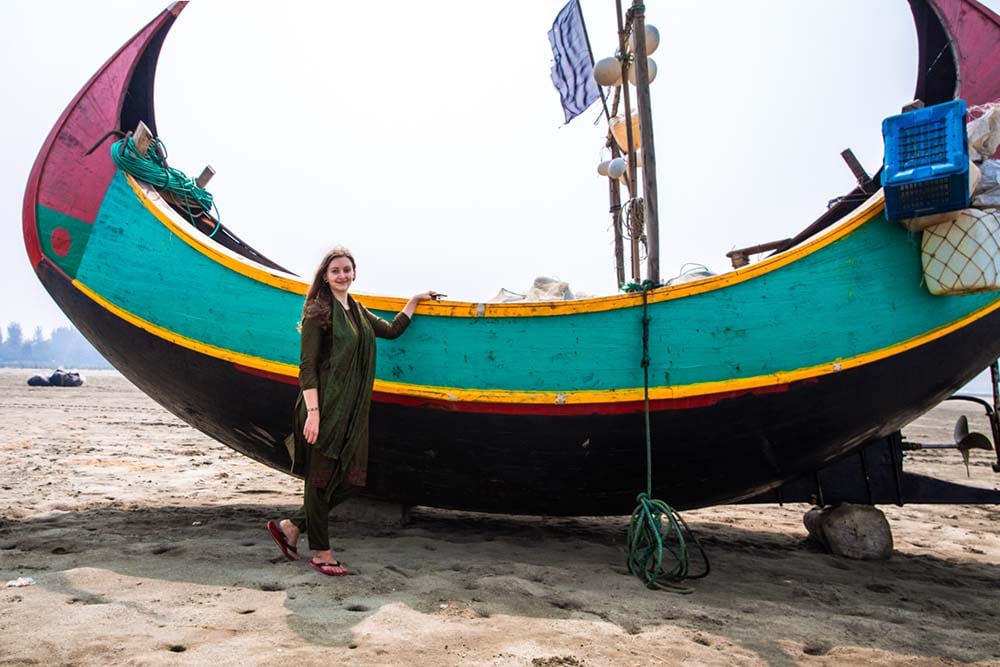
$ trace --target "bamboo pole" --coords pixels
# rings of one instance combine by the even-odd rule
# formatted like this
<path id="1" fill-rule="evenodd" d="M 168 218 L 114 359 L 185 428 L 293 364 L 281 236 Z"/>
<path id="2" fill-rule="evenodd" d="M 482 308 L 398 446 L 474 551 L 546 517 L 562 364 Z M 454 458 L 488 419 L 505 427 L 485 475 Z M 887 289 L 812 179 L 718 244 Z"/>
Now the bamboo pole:
<path id="1" fill-rule="evenodd" d="M 609 188 L 610 212 L 612 216 L 616 275 L 617 283 L 619 287 L 625 284 L 624 247 L 622 225 L 620 184 L 618 179 L 609 178 Z M 612 139 L 612 158 L 619 157 L 620 152 Z"/>
<path id="2" fill-rule="evenodd" d="M 608 178 L 609 184 L 609 198 L 610 206 L 609 211 L 612 216 L 612 224 L 614 239 L 615 264 L 617 284 L 619 287 L 625 284 L 624 251 L 621 210 L 621 200 L 620 183 L 618 179 Z M 621 153 L 616 143 L 613 135 L 609 127 L 606 145 L 611 149 L 612 159 L 620 157 Z M 617 115 L 621 94 L 621 85 L 616 88 L 612 104 L 611 115 Z"/>
<path id="3" fill-rule="evenodd" d="M 658 208 L 656 184 L 655 157 L 650 103 L 649 78 L 645 33 L 644 6 L 641 0 L 634 0 L 631 11 L 633 39 L 635 44 L 634 65 L 636 69 L 636 94 L 639 117 L 643 164 L 643 188 L 644 214 L 647 242 L 647 279 L 657 285 L 660 283 L 658 216 Z"/>
<path id="4" fill-rule="evenodd" d="M 623 98 L 625 109 L 627 145 L 625 149 L 628 156 L 627 182 L 630 199 L 634 199 L 637 195 L 636 163 L 631 118 L 631 109 L 627 78 L 629 62 L 624 56 L 628 53 L 627 48 L 627 40 L 628 34 L 623 19 L 622 5 L 621 0 L 616 0 L 617 16 L 619 35 L 619 51 L 622 56 L 622 82 Z M 639 252 L 639 231 L 632 223 L 635 217 L 630 215 L 631 275 L 633 281 L 638 282 L 641 278 Z"/>

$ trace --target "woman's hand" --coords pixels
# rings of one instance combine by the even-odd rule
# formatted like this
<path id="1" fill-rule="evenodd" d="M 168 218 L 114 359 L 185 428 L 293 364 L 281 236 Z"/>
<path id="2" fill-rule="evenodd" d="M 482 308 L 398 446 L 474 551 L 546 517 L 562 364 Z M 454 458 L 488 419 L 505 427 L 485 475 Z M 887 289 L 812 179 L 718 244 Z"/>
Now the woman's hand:
<path id="1" fill-rule="evenodd" d="M 303 429 L 303 435 L 307 443 L 311 445 L 316 443 L 318 435 L 320 419 L 318 410 L 307 411 L 307 417 Z"/>
<path id="2" fill-rule="evenodd" d="M 412 318 L 415 310 L 418 303 L 428 300 L 439 300 L 447 295 L 436 292 L 432 290 L 429 290 L 424 292 L 416 294 L 409 299 L 402 312 L 408 317 Z"/>

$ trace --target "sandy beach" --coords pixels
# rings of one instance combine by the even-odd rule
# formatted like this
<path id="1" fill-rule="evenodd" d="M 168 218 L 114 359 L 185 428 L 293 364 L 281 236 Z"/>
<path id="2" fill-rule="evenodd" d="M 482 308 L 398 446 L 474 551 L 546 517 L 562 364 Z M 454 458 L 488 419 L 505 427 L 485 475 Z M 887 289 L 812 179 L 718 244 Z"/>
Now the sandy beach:
<path id="1" fill-rule="evenodd" d="M 113 371 L 86 372 L 82 388 L 30 388 L 24 382 L 34 371 L 1 369 L 0 389 L 0 584 L 29 577 L 33 585 L 0 588 L 0 665 L 445 665 L 534 666 L 904 664 L 911 665 L 1000 664 L 1000 506 L 883 506 L 892 527 L 896 550 L 887 562 L 863 562 L 827 555 L 807 540 L 802 521 L 805 504 L 720 507 L 683 513 L 709 552 L 713 571 L 686 595 L 648 590 L 624 568 L 625 517 L 564 519 L 481 515 L 416 507 L 404 528 L 338 522 L 332 525 L 333 548 L 353 575 L 325 578 L 303 563 L 285 562 L 264 529 L 265 520 L 288 515 L 299 502 L 300 482 L 234 453 L 174 418 Z M 979 410 L 949 402 L 933 410 L 903 431 L 911 440 L 949 442 L 955 417 L 966 412 L 974 427 L 989 432 Z M 959 482 L 967 479 L 959 454 L 951 449 L 908 454 L 907 469 Z M 996 488 L 1000 477 L 990 470 L 993 452 L 972 451 L 972 481 Z"/>

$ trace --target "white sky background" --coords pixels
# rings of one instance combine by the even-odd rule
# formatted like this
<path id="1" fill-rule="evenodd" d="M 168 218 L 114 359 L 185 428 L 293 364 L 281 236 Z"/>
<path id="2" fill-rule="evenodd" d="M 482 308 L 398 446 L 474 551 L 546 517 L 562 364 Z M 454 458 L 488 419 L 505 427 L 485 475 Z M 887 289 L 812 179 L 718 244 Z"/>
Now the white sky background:
<path id="1" fill-rule="evenodd" d="M 209 186 L 226 225 L 269 258 L 306 277 L 330 245 L 349 245 L 359 262 L 358 292 L 404 296 L 430 288 L 464 300 L 488 300 L 502 287 L 523 293 L 540 274 L 567 280 L 575 291 L 598 295 L 616 293 L 607 182 L 595 172 L 607 130 L 596 105 L 567 126 L 549 73 L 552 59 L 546 33 L 565 0 L 338 2 L 237 3 L 197 0 L 183 12 L 163 46 L 156 84 L 157 126 L 173 165 L 194 176 L 208 163 L 219 172 Z M 647 21 L 661 30 L 657 78 L 651 86 L 660 206 L 661 275 L 671 278 L 689 261 L 722 273 L 730 268 L 725 251 L 796 234 L 825 210 L 828 200 L 852 189 L 855 180 L 838 153 L 850 146 L 871 174 L 882 159 L 881 120 L 912 99 L 918 58 L 912 18 L 905 0 L 718 0 L 655 0 L 647 3 Z M 27 332 L 70 324 L 36 279 L 23 249 L 20 207 L 28 172 L 47 133 L 76 92 L 114 51 L 166 5 L 162 0 L 16 0 L 4 3 L 0 39 L 0 83 L 6 102 L 0 125 L 0 327 L 17 320 Z M 596 59 L 613 54 L 617 35 L 613 0 L 581 0 Z"/>

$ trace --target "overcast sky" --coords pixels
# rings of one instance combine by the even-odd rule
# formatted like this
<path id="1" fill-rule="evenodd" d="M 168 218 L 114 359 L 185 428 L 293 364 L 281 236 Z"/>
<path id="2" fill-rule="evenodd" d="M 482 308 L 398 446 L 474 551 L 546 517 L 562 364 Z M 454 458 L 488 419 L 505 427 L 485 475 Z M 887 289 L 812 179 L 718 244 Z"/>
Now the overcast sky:
<path id="1" fill-rule="evenodd" d="M 564 0 L 514 0 L 502 3 L 450 1 L 236 3 L 200 0 L 186 8 L 163 46 L 156 85 L 157 126 L 173 165 L 195 176 L 208 163 L 219 172 L 210 185 L 225 224 L 270 258 L 300 274 L 310 274 L 326 248 L 338 243 L 352 247 L 360 265 L 356 292 L 403 296 L 430 288 L 467 300 L 487 300 L 501 288 L 524 292 L 540 274 L 567 280 L 575 291 L 598 295 L 616 292 L 606 180 L 595 173 L 607 131 L 596 106 L 565 127 L 558 96 L 549 79 L 551 56 L 546 33 Z M 657 160 L 663 278 L 677 274 L 685 263 L 700 263 L 717 272 L 728 270 L 727 250 L 794 235 L 825 210 L 828 200 L 853 188 L 854 178 L 838 154 L 851 146 L 870 174 L 878 169 L 882 154 L 880 123 L 913 97 L 917 60 L 914 27 L 905 0 L 718 0 L 667 0 L 647 3 L 647 21 L 660 29 L 659 73 L 651 88 Z M 23 248 L 20 211 L 26 178 L 44 138 L 73 95 L 114 51 L 166 4 L 148 0 L 16 0 L 5 3 L 0 35 L 0 80 L 7 104 L 0 127 L 0 211 L 0 326 L 18 320 L 28 332 L 69 324 L 33 275 Z M 614 53 L 616 27 L 613 0 L 582 0 L 596 59 Z"/>

